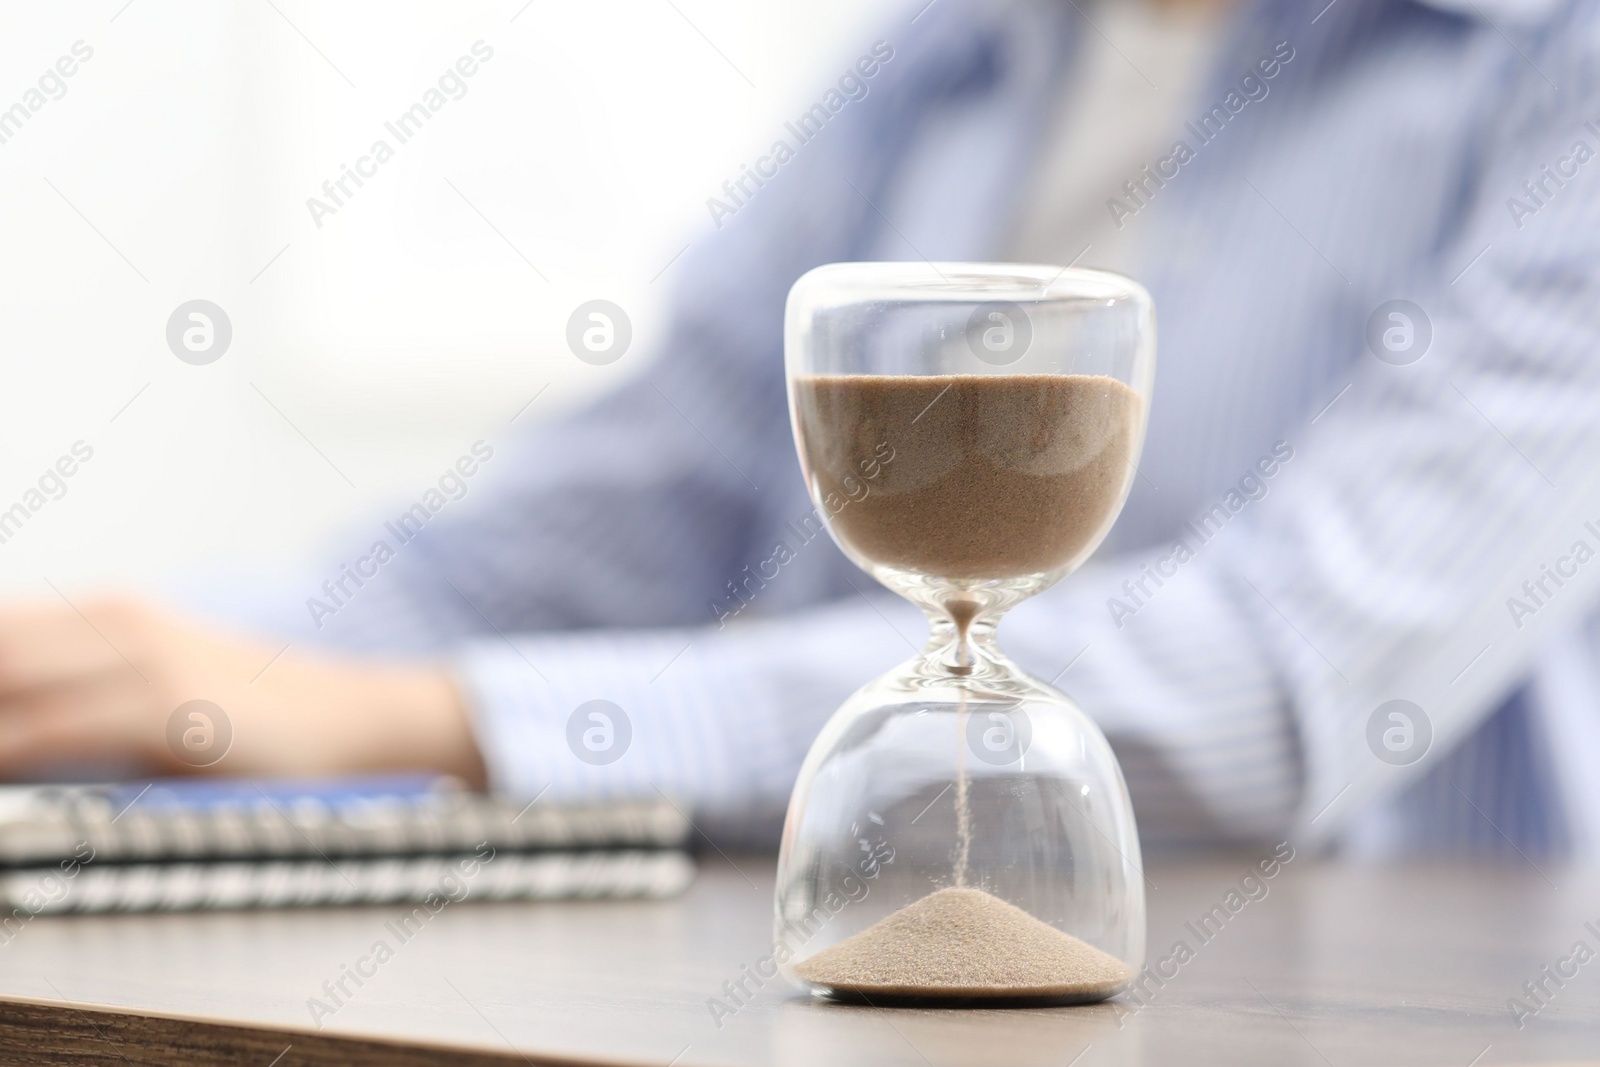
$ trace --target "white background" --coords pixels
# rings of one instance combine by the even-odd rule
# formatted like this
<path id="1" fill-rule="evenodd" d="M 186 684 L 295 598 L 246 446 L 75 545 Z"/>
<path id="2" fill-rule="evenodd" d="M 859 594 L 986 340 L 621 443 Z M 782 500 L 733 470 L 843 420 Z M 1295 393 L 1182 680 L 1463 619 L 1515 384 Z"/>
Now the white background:
<path id="1" fill-rule="evenodd" d="M 109 3 L 7 5 L 0 13 L 0 111 L 13 105 L 80 39 L 95 53 L 0 151 L 0 511 L 10 506 L 80 438 L 95 455 L 0 551 L 0 591 L 13 594 L 109 584 L 140 589 L 224 559 L 282 562 L 329 545 L 337 531 L 397 501 L 413 501 L 478 437 L 494 442 L 637 369 L 658 337 L 678 253 L 715 233 L 705 202 L 835 78 L 902 6 L 882 0 L 672 0 L 476 3 L 113 0 Z M 318 229 L 305 204 L 385 130 L 480 38 L 495 55 L 393 160 Z M 565 322 L 574 307 L 600 297 L 626 308 L 636 331 L 628 357 L 606 368 L 581 363 L 565 348 Z M 191 367 L 167 349 L 165 323 L 180 302 L 214 300 L 232 319 L 233 344 L 217 363 Z M 513 428 L 509 420 L 548 385 Z"/>

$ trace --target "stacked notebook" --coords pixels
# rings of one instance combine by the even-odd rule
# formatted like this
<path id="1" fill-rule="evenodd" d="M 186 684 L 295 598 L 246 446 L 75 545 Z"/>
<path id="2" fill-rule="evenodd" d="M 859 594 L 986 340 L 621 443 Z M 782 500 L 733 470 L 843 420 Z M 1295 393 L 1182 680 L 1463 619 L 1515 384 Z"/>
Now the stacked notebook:
<path id="1" fill-rule="evenodd" d="M 268 907 L 436 900 L 667 896 L 681 892 L 693 878 L 688 818 L 667 799 L 574 808 L 507 800 L 468 791 L 446 778 L 384 777 L 316 784 L 209 780 L 173 780 L 141 785 L 0 786 L 0 924 L 48 913 Z"/>

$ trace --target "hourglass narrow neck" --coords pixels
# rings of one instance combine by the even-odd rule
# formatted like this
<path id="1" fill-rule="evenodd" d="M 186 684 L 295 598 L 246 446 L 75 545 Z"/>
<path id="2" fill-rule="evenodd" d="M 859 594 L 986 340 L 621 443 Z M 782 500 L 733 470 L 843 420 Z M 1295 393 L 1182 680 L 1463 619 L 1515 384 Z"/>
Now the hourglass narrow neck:
<path id="1" fill-rule="evenodd" d="M 942 607 L 926 611 L 930 626 L 930 638 L 923 651 L 926 659 L 944 672 L 961 677 L 983 672 L 985 665 L 993 665 L 1000 657 L 994 637 L 1000 616 L 996 613 L 974 618 L 958 615 L 954 617 Z"/>

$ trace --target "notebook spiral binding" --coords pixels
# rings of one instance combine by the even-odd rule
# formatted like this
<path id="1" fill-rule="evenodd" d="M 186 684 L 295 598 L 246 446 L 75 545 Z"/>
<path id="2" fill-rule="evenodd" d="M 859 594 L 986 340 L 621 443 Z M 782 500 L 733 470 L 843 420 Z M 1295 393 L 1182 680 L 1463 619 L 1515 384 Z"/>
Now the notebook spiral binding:
<path id="1" fill-rule="evenodd" d="M 407 777 L 321 784 L 182 781 L 147 786 L 14 786 L 0 788 L 0 944 L 32 916 L 67 913 L 297 906 L 402 902 L 671 896 L 692 882 L 695 867 L 686 846 L 691 824 L 681 810 L 668 799 L 576 807 L 532 804 L 470 792 L 446 780 Z"/>

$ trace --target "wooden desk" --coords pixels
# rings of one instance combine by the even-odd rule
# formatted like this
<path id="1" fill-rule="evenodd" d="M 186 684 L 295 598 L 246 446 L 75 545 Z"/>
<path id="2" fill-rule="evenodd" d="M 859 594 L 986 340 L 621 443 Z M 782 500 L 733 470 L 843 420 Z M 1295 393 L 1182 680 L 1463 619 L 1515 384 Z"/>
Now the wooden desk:
<path id="1" fill-rule="evenodd" d="M 1506 1002 L 1582 942 L 1599 952 L 1600 877 L 1547 869 L 1554 886 L 1528 866 L 1370 870 L 1294 862 L 1204 945 L 1185 925 L 1212 909 L 1249 870 L 1250 856 L 1228 863 L 1151 870 L 1150 961 L 1160 960 L 1181 937 L 1196 953 L 1142 1008 L 1128 1000 L 1085 1008 L 967 1011 L 884 1010 L 814 1003 L 773 981 L 718 1028 L 706 1002 L 768 950 L 771 859 L 741 857 L 738 870 L 710 863 L 686 898 L 664 903 L 453 904 L 406 942 L 317 1030 L 306 1003 L 389 932 L 399 907 L 291 912 L 34 919 L 0 953 L 0 1062 L 131 1064 L 457 1064 L 554 1063 L 851 1065 L 1096 1067 L 1113 1064 L 1337 1065 L 1402 1064 L 1489 1067 L 1496 1064 L 1600 1060 L 1600 958 L 1586 963 L 1520 1030 Z"/>

